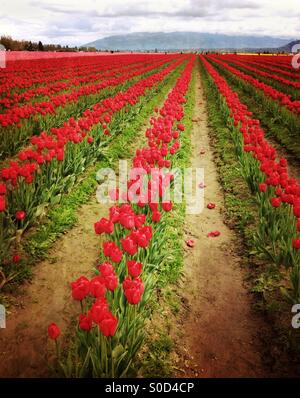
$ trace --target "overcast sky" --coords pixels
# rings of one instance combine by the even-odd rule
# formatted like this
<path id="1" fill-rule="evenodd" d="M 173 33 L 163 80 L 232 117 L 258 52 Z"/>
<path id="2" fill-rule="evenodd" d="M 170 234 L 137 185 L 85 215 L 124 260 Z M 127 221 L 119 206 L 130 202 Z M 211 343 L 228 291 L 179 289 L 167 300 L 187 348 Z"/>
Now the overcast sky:
<path id="1" fill-rule="evenodd" d="M 188 31 L 217 33 L 267 35 L 286 38 L 300 38 L 300 0 L 174 0 L 83 0 L 79 1 L 71 0 L 0 0 L 0 35 L 10 35 L 14 38 L 21 39 L 41 40 L 46 43 L 59 43 L 73 45 L 81 45 L 91 41 L 111 35 L 138 32 L 155 32 Z"/>

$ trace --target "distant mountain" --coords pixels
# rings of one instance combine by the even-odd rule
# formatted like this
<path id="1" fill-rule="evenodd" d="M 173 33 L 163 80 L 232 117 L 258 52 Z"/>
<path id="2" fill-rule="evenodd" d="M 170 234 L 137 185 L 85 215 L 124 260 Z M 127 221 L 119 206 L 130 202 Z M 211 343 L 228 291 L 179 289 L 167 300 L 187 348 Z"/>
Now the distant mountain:
<path id="1" fill-rule="evenodd" d="M 298 40 L 297 40 L 290 42 L 283 46 L 277 49 L 280 51 L 282 51 L 290 53 L 292 52 L 292 49 L 295 44 L 299 44 L 300 47 L 300 39 Z"/>
<path id="2" fill-rule="evenodd" d="M 232 35 L 204 33 L 191 32 L 151 33 L 143 32 L 141 33 L 135 33 L 120 35 L 106 37 L 87 44 L 84 46 L 92 46 L 102 50 L 156 50 L 184 50 L 201 49 L 205 50 L 212 49 L 225 49 L 229 48 L 233 49 L 250 48 L 276 48 L 284 46 L 288 44 L 290 40 L 265 36 L 254 36 Z"/>

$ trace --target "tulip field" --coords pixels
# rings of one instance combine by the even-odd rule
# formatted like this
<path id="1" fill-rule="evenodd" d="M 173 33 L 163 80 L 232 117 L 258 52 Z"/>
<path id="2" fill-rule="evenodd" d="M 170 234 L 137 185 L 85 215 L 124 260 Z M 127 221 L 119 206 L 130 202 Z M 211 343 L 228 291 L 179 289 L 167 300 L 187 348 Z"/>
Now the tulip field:
<path id="1" fill-rule="evenodd" d="M 6 329 L 0 329 L 0 376 L 27 377 L 49 376 L 72 378 L 76 377 L 111 378 L 164 374 L 165 364 L 161 364 L 156 374 L 153 368 L 155 352 L 151 334 L 162 325 L 155 322 L 158 313 L 164 314 L 169 288 L 178 293 L 184 283 L 192 252 L 197 253 L 199 268 L 203 257 L 204 242 L 208 242 L 212 259 L 227 230 L 231 230 L 242 248 L 230 247 L 250 282 L 242 290 L 264 309 L 276 301 L 278 317 L 274 316 L 267 326 L 287 336 L 291 334 L 291 306 L 300 302 L 300 142 L 300 70 L 291 67 L 291 56 L 274 56 L 225 54 L 97 54 L 39 58 L 38 52 L 36 58 L 8 60 L 6 67 L 0 70 L 0 302 L 7 310 Z M 174 168 L 185 169 L 194 163 L 192 150 L 207 129 L 210 141 L 206 148 L 200 147 L 195 155 L 204 160 L 211 152 L 211 166 L 220 177 L 216 191 L 209 191 L 213 201 L 206 199 L 206 190 L 212 189 L 206 179 L 212 171 L 204 169 L 204 180 L 195 188 L 204 192 L 204 210 L 208 231 L 202 229 L 202 213 L 198 215 L 197 234 L 187 234 L 186 204 L 164 199 L 164 192 L 174 188 Z M 180 338 L 187 347 L 187 359 L 176 349 L 170 325 L 167 333 L 178 359 L 169 374 L 182 376 L 179 370 L 187 360 L 195 363 L 186 367 L 205 368 L 208 359 L 197 365 L 188 333 L 198 335 L 197 325 L 193 331 L 175 323 L 204 310 L 205 291 L 192 291 L 197 308 L 181 299 L 177 307 L 172 301 L 172 316 L 163 315 L 163 322 L 173 323 L 173 329 L 187 329 Z M 108 193 L 114 204 L 96 206 L 97 170 L 106 167 L 117 169 L 119 159 L 126 159 L 132 168 L 142 170 L 149 178 L 146 187 L 140 187 L 141 177 L 129 173 L 126 193 L 116 189 Z M 84 242 L 83 258 L 86 264 L 81 265 L 76 246 L 64 252 L 59 242 L 67 242 L 73 231 L 78 235 L 78 245 Z M 238 179 L 238 188 L 225 178 L 221 157 Z M 223 340 L 212 325 L 199 334 L 198 343 L 214 332 L 216 340 Z M 62 261 L 55 261 L 55 249 L 73 264 L 71 272 L 66 272 Z M 293 342 L 298 348 L 284 354 L 293 362 L 300 343 L 293 335 Z M 228 265 L 220 256 L 217 272 L 221 275 Z M 152 169 L 168 171 L 156 180 L 151 173 Z M 223 218 L 220 226 L 208 217 L 217 213 Z M 78 230 L 78 215 L 89 221 Z M 199 107 L 207 116 L 207 122 L 196 115 Z M 15 346 L 21 327 L 23 336 L 17 350 Z M 260 321 L 267 323 L 267 315 L 261 310 Z M 208 285 L 214 276 L 201 275 Z M 193 376 L 202 377 L 200 371 L 193 370 Z M 197 281 L 199 274 L 195 267 L 193 278 Z M 86 207 L 93 202 L 94 214 Z M 270 368 L 258 375 L 270 375 Z M 224 351 L 233 349 L 224 342 Z M 241 200 L 232 205 L 242 192 Z M 235 221 L 229 224 L 229 213 Z M 200 102 L 198 90 L 205 100 Z M 29 328 L 32 317 L 35 327 Z M 189 290 L 189 282 L 182 289 Z M 213 199 L 214 195 L 225 203 Z M 224 330 L 230 337 L 231 330 Z"/>

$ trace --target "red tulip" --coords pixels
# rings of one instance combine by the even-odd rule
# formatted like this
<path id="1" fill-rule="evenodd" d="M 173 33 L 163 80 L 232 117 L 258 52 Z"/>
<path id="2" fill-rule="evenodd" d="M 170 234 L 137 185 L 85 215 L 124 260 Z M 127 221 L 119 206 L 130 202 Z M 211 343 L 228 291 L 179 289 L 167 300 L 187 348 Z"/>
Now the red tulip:
<path id="1" fill-rule="evenodd" d="M 90 288 L 90 283 L 88 279 L 86 277 L 82 276 L 74 282 L 71 283 L 72 295 L 73 299 L 76 300 L 81 301 L 89 294 Z"/>
<path id="2" fill-rule="evenodd" d="M 110 217 L 110 221 L 115 224 L 115 223 L 119 222 L 120 212 L 118 207 L 114 206 L 109 209 Z"/>
<path id="3" fill-rule="evenodd" d="M 105 256 L 108 257 L 109 257 L 112 250 L 115 246 L 114 242 L 108 241 L 103 243 L 103 251 Z"/>
<path id="4" fill-rule="evenodd" d="M 146 234 L 143 233 L 139 231 L 139 233 L 137 235 L 137 243 L 139 247 L 146 248 L 148 246 L 149 242 L 148 238 L 147 238 Z"/>
<path id="5" fill-rule="evenodd" d="M 138 249 L 138 247 L 136 243 L 134 241 L 130 236 L 126 236 L 128 237 L 121 239 L 121 245 L 122 243 L 123 250 L 132 256 L 137 253 Z"/>
<path id="6" fill-rule="evenodd" d="M 127 263 L 128 273 L 134 278 L 139 277 L 142 271 L 143 264 L 137 262 L 133 260 L 128 260 Z"/>
<path id="7" fill-rule="evenodd" d="M 294 239 L 293 242 L 293 248 L 299 250 L 300 248 L 300 238 L 296 238 L 298 239 Z"/>
<path id="8" fill-rule="evenodd" d="M 294 206 L 293 209 L 293 213 L 295 217 L 300 217 L 300 205 L 296 205 L 298 206 Z"/>
<path id="9" fill-rule="evenodd" d="M 106 218 L 101 218 L 101 220 L 95 223 L 94 226 L 95 233 L 98 234 L 106 233 L 109 234 L 113 233 L 114 227 L 114 226 L 111 220 L 107 220 Z"/>
<path id="10" fill-rule="evenodd" d="M 0 212 L 1 212 L 5 211 L 6 207 L 6 203 L 5 198 L 6 197 L 0 196 Z"/>
<path id="11" fill-rule="evenodd" d="M 141 228 L 144 224 L 146 220 L 146 216 L 144 214 L 134 215 L 135 228 Z"/>
<path id="12" fill-rule="evenodd" d="M 121 250 L 116 246 L 111 250 L 110 256 L 111 260 L 116 263 L 120 263 L 122 259 L 123 254 Z"/>
<path id="13" fill-rule="evenodd" d="M 89 286 L 89 291 L 91 295 L 97 298 L 104 297 L 106 292 L 106 288 L 105 281 L 103 276 L 96 276 L 90 281 Z"/>
<path id="14" fill-rule="evenodd" d="M 79 328 L 82 330 L 86 331 L 90 331 L 92 327 L 92 320 L 91 316 L 83 314 L 80 314 L 79 319 Z"/>
<path id="15" fill-rule="evenodd" d="M 267 184 L 263 183 L 259 184 L 259 191 L 262 192 L 266 192 L 267 188 Z"/>
<path id="16" fill-rule="evenodd" d="M 102 334 L 107 337 L 115 335 L 118 323 L 118 319 L 110 313 L 108 313 L 106 318 L 105 318 L 99 323 L 99 327 L 101 331 Z"/>
<path id="17" fill-rule="evenodd" d="M 113 242 L 104 242 L 103 244 L 104 254 L 105 256 L 110 257 L 111 261 L 118 263 L 120 263 L 122 259 L 123 254 L 122 252 L 117 245 Z"/>
<path id="18" fill-rule="evenodd" d="M 123 282 L 123 287 L 124 293 L 126 298 L 129 303 L 135 305 L 139 303 L 143 294 L 144 290 L 144 286 L 142 280 L 139 278 L 133 279 L 133 280 L 128 277 L 127 276 Z"/>
<path id="19" fill-rule="evenodd" d="M 14 255 L 12 258 L 13 263 L 19 263 L 21 259 L 20 255 Z"/>
<path id="20" fill-rule="evenodd" d="M 276 208 L 280 207 L 281 203 L 281 199 L 279 198 L 271 198 L 271 203 L 274 208 Z"/>
<path id="21" fill-rule="evenodd" d="M 105 298 L 100 298 L 93 304 L 89 312 L 89 315 L 93 321 L 94 322 L 98 324 L 104 319 L 106 318 L 108 313 L 109 313 L 108 306 L 106 302 Z"/>
<path id="22" fill-rule="evenodd" d="M 107 262 L 104 262 L 98 266 L 99 271 L 100 271 L 102 276 L 104 276 L 104 277 L 113 273 L 114 273 L 114 269 L 111 263 Z"/>
<path id="23" fill-rule="evenodd" d="M 152 221 L 155 222 L 159 222 L 161 219 L 161 213 L 158 211 L 154 211 L 152 214 Z"/>
<path id="24" fill-rule="evenodd" d="M 158 203 L 153 203 L 155 202 L 149 204 L 151 211 L 154 211 L 152 212 L 158 211 Z"/>
<path id="25" fill-rule="evenodd" d="M 22 220 L 26 217 L 26 213 L 23 211 L 17 211 L 15 214 L 16 219 L 18 220 Z"/>
<path id="26" fill-rule="evenodd" d="M 162 209 L 167 212 L 171 211 L 172 209 L 172 202 L 170 201 L 168 202 L 162 202 L 161 205 Z"/>
<path id="27" fill-rule="evenodd" d="M 129 229 L 133 229 L 135 226 L 135 219 L 134 215 L 126 213 L 121 213 L 119 219 L 120 224 L 125 228 L 131 230 Z"/>
<path id="28" fill-rule="evenodd" d="M 2 183 L 0 183 L 0 195 L 5 195 L 7 190 L 6 187 L 6 185 Z"/>
<path id="29" fill-rule="evenodd" d="M 104 276 L 105 285 L 108 290 L 113 291 L 117 288 L 118 284 L 118 278 L 116 274 L 114 273 L 112 273 L 109 275 Z"/>
<path id="30" fill-rule="evenodd" d="M 55 340 L 60 336 L 61 332 L 59 328 L 55 323 L 51 323 L 48 327 L 48 337 L 49 335 L 50 339 Z"/>
<path id="31" fill-rule="evenodd" d="M 145 234 L 148 241 L 150 241 L 152 238 L 152 227 L 150 226 L 145 226 L 141 228 L 140 228 L 138 232 L 141 233 Z"/>

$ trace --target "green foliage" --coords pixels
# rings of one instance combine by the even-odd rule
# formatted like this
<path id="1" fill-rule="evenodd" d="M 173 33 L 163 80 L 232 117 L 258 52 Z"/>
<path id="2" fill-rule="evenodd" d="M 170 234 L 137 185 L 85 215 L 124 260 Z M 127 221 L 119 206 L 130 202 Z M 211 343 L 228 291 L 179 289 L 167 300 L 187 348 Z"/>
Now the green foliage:
<path id="1" fill-rule="evenodd" d="M 158 337 L 149 344 L 147 353 L 142 365 L 143 377 L 160 378 L 164 378 L 172 376 L 172 366 L 170 356 L 173 346 L 173 342 L 171 338 L 165 332 L 160 332 Z"/>

